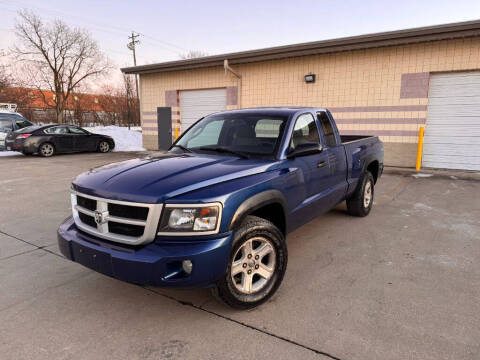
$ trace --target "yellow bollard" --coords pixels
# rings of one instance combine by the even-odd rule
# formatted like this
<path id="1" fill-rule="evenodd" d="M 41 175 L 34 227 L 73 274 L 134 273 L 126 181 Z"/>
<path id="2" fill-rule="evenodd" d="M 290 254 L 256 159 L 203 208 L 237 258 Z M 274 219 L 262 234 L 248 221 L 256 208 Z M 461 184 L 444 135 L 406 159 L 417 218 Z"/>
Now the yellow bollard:
<path id="1" fill-rule="evenodd" d="M 175 133 L 174 131 L 175 137 L 176 140 L 179 136 L 179 128 L 177 127 L 175 127 Z"/>
<path id="2" fill-rule="evenodd" d="M 424 132 L 424 128 L 422 125 L 419 130 L 419 134 L 417 151 L 416 168 L 416 169 L 418 172 L 421 168 L 422 157 L 423 149 L 423 142 Z"/>

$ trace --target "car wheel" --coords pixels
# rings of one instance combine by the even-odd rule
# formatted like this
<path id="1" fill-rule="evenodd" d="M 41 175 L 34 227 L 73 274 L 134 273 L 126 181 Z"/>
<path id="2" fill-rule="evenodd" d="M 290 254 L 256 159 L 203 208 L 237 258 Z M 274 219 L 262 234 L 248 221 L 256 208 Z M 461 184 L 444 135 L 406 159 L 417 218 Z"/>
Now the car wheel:
<path id="1" fill-rule="evenodd" d="M 39 154 L 43 157 L 50 157 L 54 155 L 55 151 L 55 150 L 54 146 L 50 143 L 44 143 L 40 146 L 39 150 Z"/>
<path id="2" fill-rule="evenodd" d="M 102 153 L 106 153 L 110 151 L 110 144 L 106 141 L 102 141 L 99 143 L 98 150 L 98 151 Z"/>
<path id="3" fill-rule="evenodd" d="M 347 201 L 347 208 L 350 215 L 362 217 L 367 216 L 370 212 L 373 205 L 374 195 L 374 179 L 372 175 L 369 171 L 366 171 L 360 181 L 360 183 L 355 192 Z"/>
<path id="4" fill-rule="evenodd" d="M 288 258 L 286 243 L 282 232 L 272 223 L 264 219 L 249 215 L 236 232 L 228 265 L 224 275 L 212 290 L 214 296 L 233 308 L 244 309 L 254 308 L 268 300 L 278 289 L 283 279 L 286 270 Z"/>

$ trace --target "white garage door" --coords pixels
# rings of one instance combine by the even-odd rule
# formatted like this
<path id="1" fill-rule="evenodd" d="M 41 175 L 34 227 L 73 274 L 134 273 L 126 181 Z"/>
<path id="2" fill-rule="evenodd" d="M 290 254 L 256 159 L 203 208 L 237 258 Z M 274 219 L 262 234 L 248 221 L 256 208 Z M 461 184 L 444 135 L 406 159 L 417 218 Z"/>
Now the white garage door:
<path id="1" fill-rule="evenodd" d="M 181 129 L 183 133 L 192 124 L 202 117 L 215 112 L 226 110 L 226 89 L 221 89 L 194 90 L 182 91 L 180 93 L 181 119 Z"/>
<path id="2" fill-rule="evenodd" d="M 430 79 L 429 99 L 427 121 L 425 132 L 423 156 L 423 166 L 428 167 L 473 170 L 480 170 L 480 72 L 469 72 L 467 73 L 456 73 L 432 75 Z"/>

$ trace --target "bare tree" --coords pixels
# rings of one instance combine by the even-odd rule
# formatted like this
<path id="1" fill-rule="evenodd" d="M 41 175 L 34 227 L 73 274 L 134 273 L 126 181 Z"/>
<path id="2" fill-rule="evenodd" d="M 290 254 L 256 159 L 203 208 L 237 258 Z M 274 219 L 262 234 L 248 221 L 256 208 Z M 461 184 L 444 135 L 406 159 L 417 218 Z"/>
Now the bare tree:
<path id="1" fill-rule="evenodd" d="M 6 71 L 6 66 L 1 63 L 0 64 L 0 91 L 5 88 L 8 87 L 10 82 L 9 82 Z M 2 50 L 0 50 L 0 58 L 1 60 L 5 56 Z"/>
<path id="2" fill-rule="evenodd" d="M 191 50 L 186 53 L 182 54 L 179 55 L 181 59 L 191 59 L 209 56 L 209 54 L 203 51 L 197 50 Z"/>
<path id="3" fill-rule="evenodd" d="M 5 88 L 9 85 L 8 79 L 4 69 L 3 66 L 0 65 L 0 91 Z"/>
<path id="4" fill-rule="evenodd" d="M 17 23 L 15 27 L 19 44 L 13 48 L 12 52 L 23 66 L 31 87 L 38 88 L 47 103 L 46 95 L 43 90 L 47 89 L 53 92 L 57 122 L 62 123 L 68 100 L 74 90 L 87 81 L 105 75 L 111 68 L 110 62 L 100 50 L 97 43 L 86 30 L 70 27 L 61 20 L 55 20 L 50 23 L 44 23 L 41 18 L 31 11 L 23 10 L 18 13 Z"/>
<path id="5" fill-rule="evenodd" d="M 124 96 L 126 104 L 126 117 L 128 127 L 130 130 L 130 126 L 134 124 L 140 124 L 139 113 L 139 106 L 138 99 L 135 88 L 135 78 L 131 78 L 133 77 L 124 73 L 123 77 L 124 81 Z"/>

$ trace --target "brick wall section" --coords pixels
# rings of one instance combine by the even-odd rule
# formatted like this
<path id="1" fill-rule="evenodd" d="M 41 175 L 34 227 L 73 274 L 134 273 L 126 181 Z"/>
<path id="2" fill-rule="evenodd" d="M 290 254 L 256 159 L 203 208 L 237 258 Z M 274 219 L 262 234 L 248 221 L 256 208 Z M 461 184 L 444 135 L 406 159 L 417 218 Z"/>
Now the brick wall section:
<path id="1" fill-rule="evenodd" d="M 241 99 L 242 107 L 273 106 L 291 105 L 329 107 L 337 120 L 341 133 L 378 134 L 386 144 L 399 144 L 395 146 L 385 146 L 385 162 L 390 165 L 415 166 L 415 155 L 411 150 L 417 142 L 418 127 L 425 124 L 428 101 L 428 73 L 470 70 L 480 70 L 480 37 L 433 42 L 301 57 L 231 66 L 242 75 Z M 237 79 L 226 73 L 221 66 L 191 70 L 141 75 L 141 87 L 142 111 L 155 111 L 157 106 L 165 106 L 165 92 L 173 90 L 214 88 L 224 87 L 228 88 L 237 86 Z M 316 82 L 308 85 L 304 81 L 304 74 L 316 73 Z M 229 104 L 228 109 L 237 107 Z"/>

